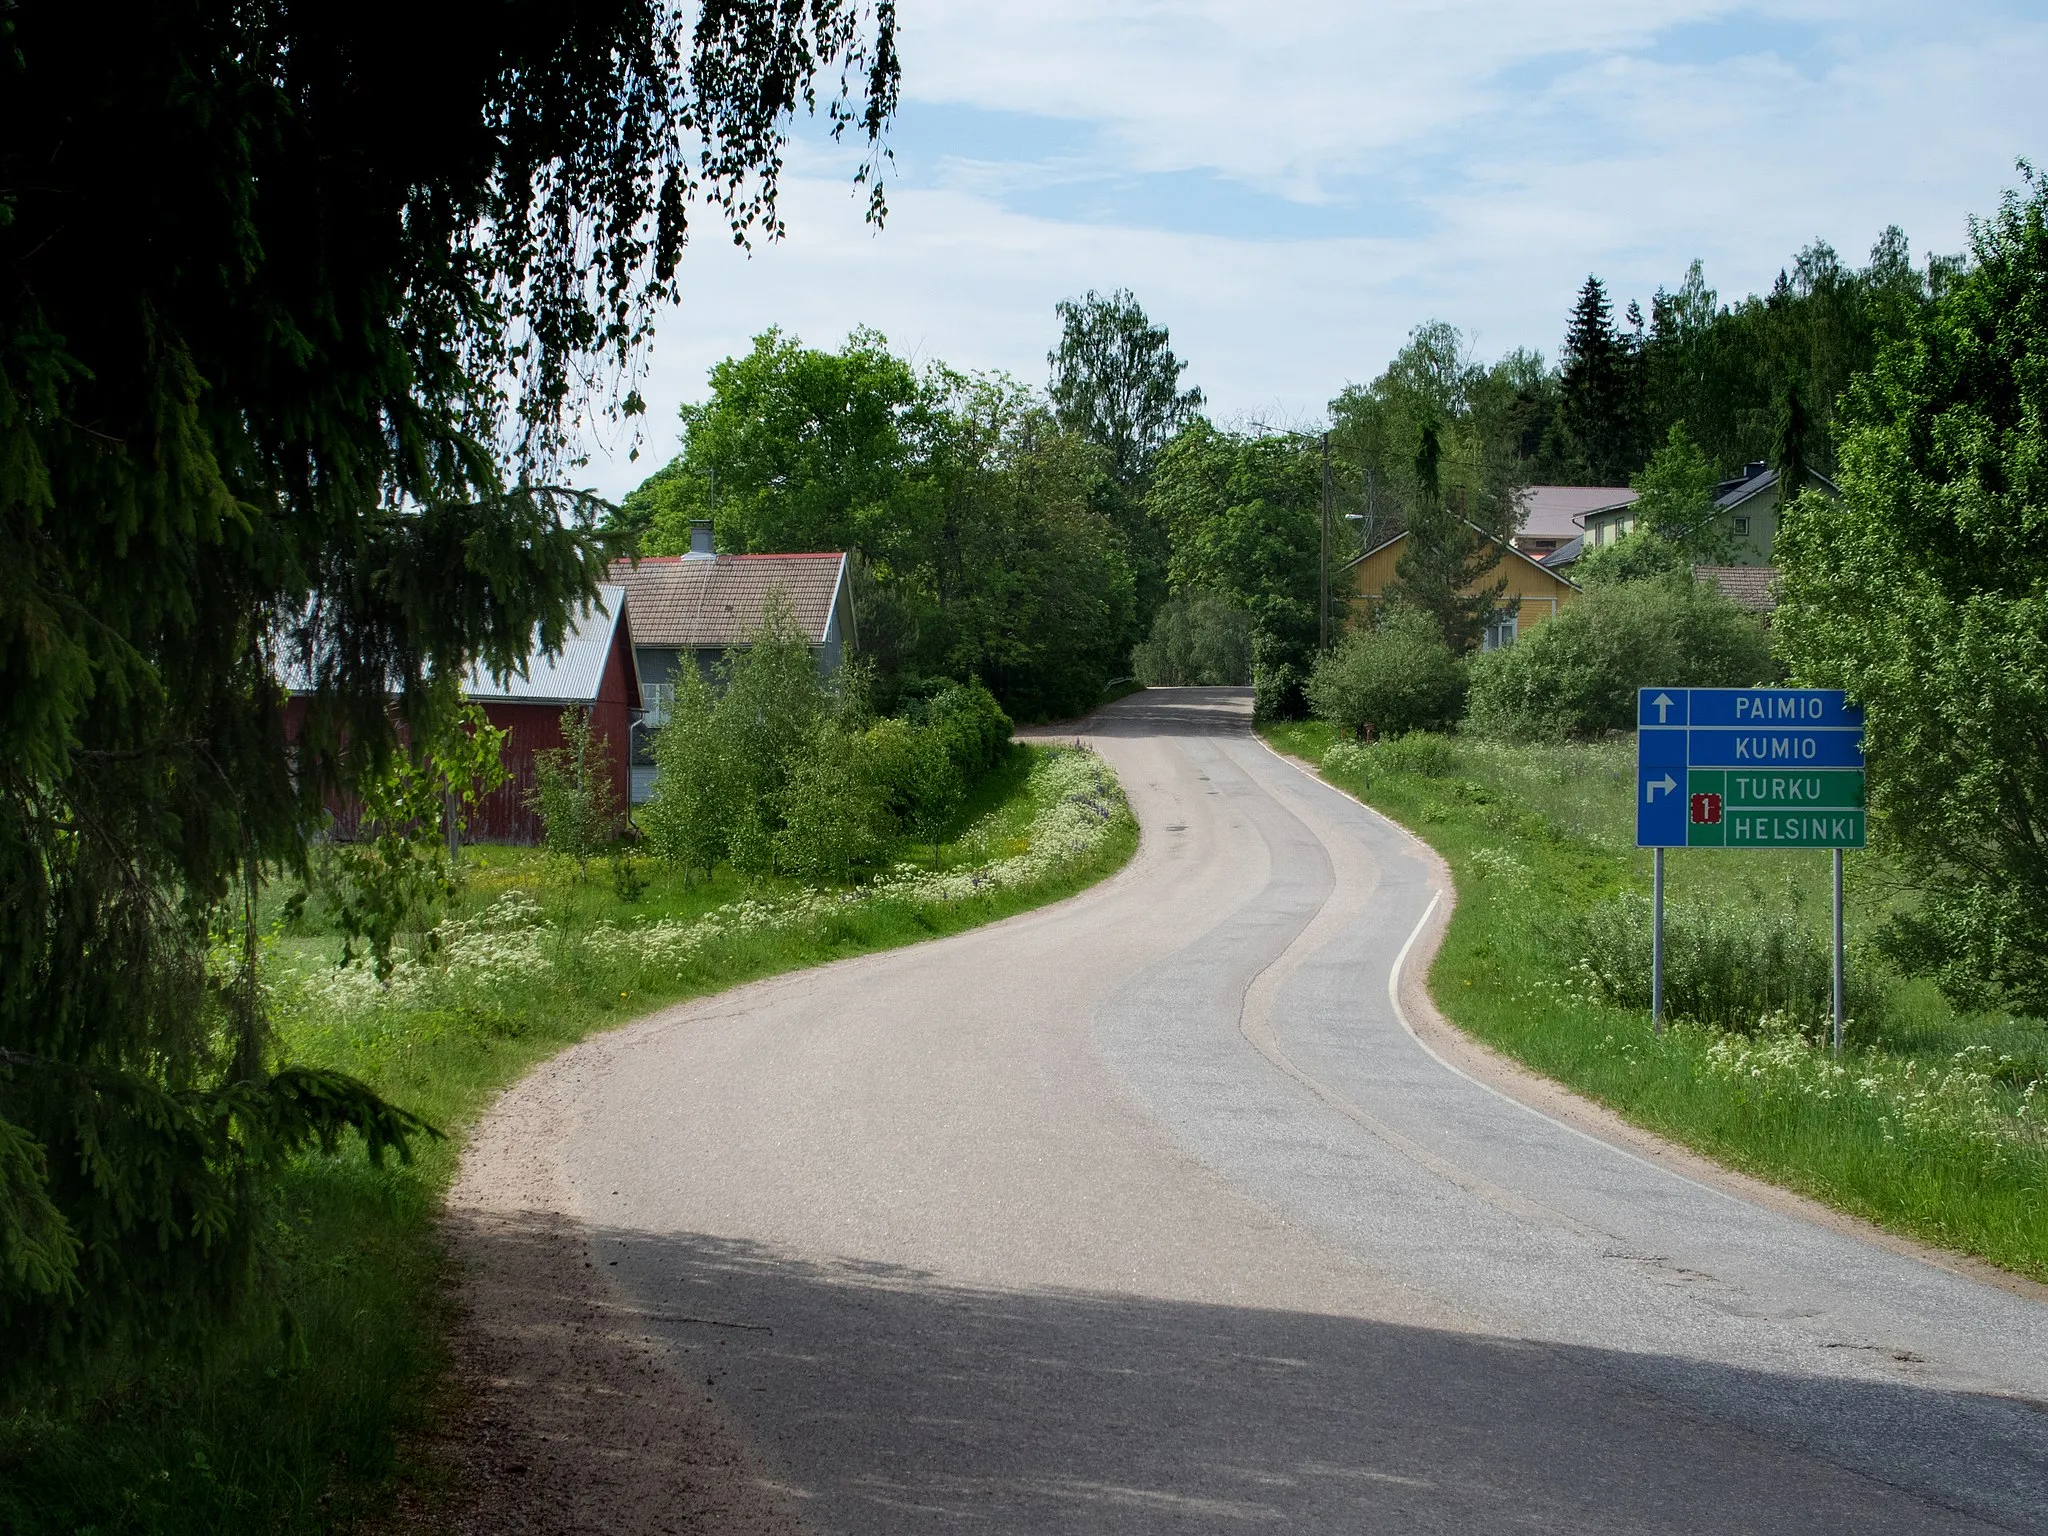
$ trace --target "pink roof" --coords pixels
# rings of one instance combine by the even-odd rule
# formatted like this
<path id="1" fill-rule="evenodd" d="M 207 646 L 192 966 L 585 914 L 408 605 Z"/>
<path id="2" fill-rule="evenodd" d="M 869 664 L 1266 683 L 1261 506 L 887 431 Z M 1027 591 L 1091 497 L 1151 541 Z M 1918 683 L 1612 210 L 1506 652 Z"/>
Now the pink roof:
<path id="1" fill-rule="evenodd" d="M 1533 485 L 1525 488 L 1521 498 L 1526 517 L 1519 533 L 1533 537 L 1569 539 L 1583 531 L 1583 519 L 1588 514 L 1633 503 L 1640 493 L 1629 487 L 1602 487 Z"/>

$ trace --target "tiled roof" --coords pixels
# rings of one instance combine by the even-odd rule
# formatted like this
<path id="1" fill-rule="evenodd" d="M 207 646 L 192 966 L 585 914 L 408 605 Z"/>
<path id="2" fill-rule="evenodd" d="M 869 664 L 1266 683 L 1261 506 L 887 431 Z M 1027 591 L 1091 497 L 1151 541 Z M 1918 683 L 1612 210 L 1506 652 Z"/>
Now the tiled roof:
<path id="1" fill-rule="evenodd" d="M 598 604 L 584 610 L 573 623 L 560 653 L 551 658 L 540 654 L 537 639 L 524 676 L 514 673 L 499 683 L 480 667 L 472 667 L 464 680 L 464 690 L 472 700 L 485 701 L 580 703 L 597 699 L 616 630 L 625 617 L 628 599 L 624 586 L 608 584 L 600 586 Z"/>
<path id="2" fill-rule="evenodd" d="M 1694 579 L 1704 585 L 1711 585 L 1739 606 L 1753 612 L 1768 615 L 1778 604 L 1773 588 L 1778 574 L 1777 568 L 1760 566 L 1702 566 L 1694 566 Z"/>
<path id="3" fill-rule="evenodd" d="M 1639 493 L 1628 487 L 1600 487 L 1534 485 L 1524 488 L 1520 500 L 1526 517 L 1518 533 L 1537 538 L 1570 538 L 1580 531 L 1585 516 L 1595 512 L 1626 506 L 1638 499 Z"/>
<path id="4" fill-rule="evenodd" d="M 768 595 L 778 588 L 787 594 L 799 626 L 813 643 L 824 643 L 847 562 L 843 553 L 719 555 L 712 558 L 644 557 L 636 564 L 626 560 L 614 561 L 610 575 L 629 592 L 635 643 L 647 646 L 698 649 L 723 648 L 746 640 L 761 629 Z"/>

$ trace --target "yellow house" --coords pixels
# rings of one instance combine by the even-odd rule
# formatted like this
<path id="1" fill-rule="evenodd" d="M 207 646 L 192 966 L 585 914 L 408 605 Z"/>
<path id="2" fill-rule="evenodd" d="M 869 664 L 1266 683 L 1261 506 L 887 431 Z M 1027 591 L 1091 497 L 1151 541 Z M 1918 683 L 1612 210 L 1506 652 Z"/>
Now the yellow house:
<path id="1" fill-rule="evenodd" d="M 1513 643 L 1520 633 L 1551 618 L 1563 606 L 1580 595 L 1580 587 L 1507 544 L 1494 540 L 1503 551 L 1498 566 L 1467 588 L 1468 594 L 1486 590 L 1505 577 L 1502 606 L 1513 609 L 1488 626 L 1483 643 L 1486 650 Z M 1374 621 L 1386 590 L 1396 581 L 1396 570 L 1408 536 L 1404 531 L 1360 555 L 1341 568 L 1337 579 L 1348 586 L 1354 600 L 1350 604 L 1349 627 L 1359 627 Z"/>

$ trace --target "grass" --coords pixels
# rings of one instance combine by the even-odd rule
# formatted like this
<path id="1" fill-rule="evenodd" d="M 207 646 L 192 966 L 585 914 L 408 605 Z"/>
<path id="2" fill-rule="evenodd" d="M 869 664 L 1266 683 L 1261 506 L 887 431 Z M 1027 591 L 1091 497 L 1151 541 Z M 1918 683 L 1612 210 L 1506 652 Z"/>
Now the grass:
<path id="1" fill-rule="evenodd" d="M 1415 753 L 1404 742 L 1337 755 L 1324 775 L 1427 840 L 1451 865 L 1459 904 L 1429 979 L 1442 1012 L 1464 1030 L 1662 1135 L 1894 1230 L 2048 1280 L 2048 1144 L 2040 1125 L 2048 1088 L 2029 1089 L 2048 1073 L 2048 1028 L 2040 1020 L 1954 1011 L 1927 982 L 1892 975 L 1869 949 L 1869 939 L 1910 888 L 1874 854 L 1852 853 L 1847 860 L 1846 925 L 1861 1016 L 1854 1019 L 1843 1066 L 1832 1065 L 1811 1017 L 1751 1018 L 1735 1029 L 1685 1021 L 1654 1036 L 1646 1007 L 1622 1006 L 1589 979 L 1588 936 L 1649 886 L 1650 854 L 1633 848 L 1633 743 L 1521 747 L 1459 738 Z M 1831 870 L 1827 852 L 1700 850 L 1667 854 L 1667 900 L 1703 930 L 1727 934 L 1784 913 L 1817 941 L 1829 925 Z M 1306 722 L 1267 729 L 1276 748 L 1320 764 L 1335 740 L 1330 727 Z"/>
<path id="2" fill-rule="evenodd" d="M 963 930 L 1071 895 L 1121 867 L 1136 847 L 1137 831 L 1113 786 L 1077 790 L 1074 769 L 1100 760 L 1063 749 L 1017 746 L 979 787 L 941 848 L 905 848 L 890 883 L 859 898 L 731 874 L 689 882 L 649 863 L 638 900 L 623 899 L 600 861 L 581 883 L 534 849 L 476 847 L 441 958 L 402 969 L 389 994 L 352 985 L 332 966 L 341 942 L 318 919 L 275 937 L 268 966 L 286 1055 L 353 1072 L 449 1132 L 404 1167 L 372 1168 L 359 1150 L 301 1159 L 275 1192 L 261 1249 L 265 1299 L 191 1348 L 105 1363 L 58 1394 L 0 1416 L 0 1530 L 27 1533 L 340 1532 L 380 1521 L 401 1478 L 431 1490 L 438 1470 L 405 1461 L 407 1440 L 446 1410 L 447 1308 L 435 1220 L 469 1127 L 502 1087 L 576 1039 L 654 1008 L 770 975 Z"/>

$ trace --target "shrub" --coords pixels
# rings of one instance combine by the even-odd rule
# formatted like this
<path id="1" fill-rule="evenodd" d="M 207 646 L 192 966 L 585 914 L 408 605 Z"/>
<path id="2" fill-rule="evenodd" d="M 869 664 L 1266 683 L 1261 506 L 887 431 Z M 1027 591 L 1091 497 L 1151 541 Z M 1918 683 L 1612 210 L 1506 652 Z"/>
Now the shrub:
<path id="1" fill-rule="evenodd" d="M 855 872 L 875 867 L 887 854 L 897 828 L 889 810 L 887 789 L 873 770 L 867 737 L 821 725 L 806 749 L 793 760 L 781 800 L 780 828 L 774 835 L 775 863 L 784 871 L 808 879 L 849 880 Z"/>
<path id="2" fill-rule="evenodd" d="M 1013 730 L 1009 718 L 980 682 L 948 683 L 929 699 L 912 703 L 912 718 L 870 721 L 865 674 L 852 670 L 832 698 L 818 679 L 808 648 L 785 614 L 771 611 L 765 629 L 746 650 L 729 654 L 722 667 L 722 695 L 690 669 L 679 679 L 669 719 L 655 739 L 656 783 L 639 818 L 650 850 L 672 865 L 707 873 L 722 860 L 743 871 L 779 869 L 811 878 L 846 879 L 879 863 L 901 834 L 937 846 L 972 786 L 1005 757 Z"/>
<path id="3" fill-rule="evenodd" d="M 1450 726 L 1461 713 L 1466 689 L 1466 666 L 1448 649 L 1436 625 L 1426 616 L 1410 610 L 1395 610 L 1377 627 L 1348 634 L 1339 646 L 1318 659 L 1305 689 L 1311 712 L 1353 736 L 1371 733 L 1390 736 Z"/>
<path id="4" fill-rule="evenodd" d="M 1645 528 L 1632 532 L 1614 543 L 1588 548 L 1572 566 L 1571 578 L 1586 589 L 1668 577 L 1674 573 L 1689 573 L 1692 559 L 1679 544 L 1657 532 Z"/>
<path id="5" fill-rule="evenodd" d="M 1716 591 L 1696 583 L 1686 574 L 1661 578 L 1592 589 L 1515 644 L 1481 655 L 1472 663 L 1468 724 L 1477 731 L 1513 740 L 1557 740 L 1588 737 L 1634 725 L 1636 690 L 1643 686 L 1749 686 L 1774 676 L 1767 633 L 1755 618 Z"/>
<path id="6" fill-rule="evenodd" d="M 1456 748 L 1446 736 L 1416 733 L 1364 745 L 1340 740 L 1325 752 L 1321 764 L 1325 771 L 1355 778 L 1370 786 L 1379 775 L 1391 773 L 1441 779 L 1454 773 L 1459 766 Z"/>
<path id="7" fill-rule="evenodd" d="M 1149 638 L 1134 649 L 1132 659 L 1134 675 L 1147 686 L 1242 686 L 1251 680 L 1251 620 L 1247 613 L 1220 593 L 1192 588 L 1173 597 L 1156 614 Z"/>
<path id="8" fill-rule="evenodd" d="M 547 850 L 575 861 L 579 879 L 586 875 L 589 859 L 607 849 L 625 825 L 611 771 L 609 738 L 596 735 L 588 708 L 570 707 L 560 717 L 564 746 L 534 754 L 534 780 L 526 801 L 541 819 Z"/>
<path id="9" fill-rule="evenodd" d="M 651 744 L 657 770 L 652 798 L 639 810 L 638 819 L 650 852 L 685 873 L 709 873 L 726 857 L 739 791 L 739 774 L 717 725 L 715 702 L 708 684 L 695 665 L 688 665 L 677 679 L 669 714 Z"/>
<path id="10" fill-rule="evenodd" d="M 922 722 L 938 732 L 965 785 L 972 785 L 1003 759 L 1013 732 L 1013 723 L 987 688 L 977 680 L 949 684 L 924 705 Z"/>
<path id="11" fill-rule="evenodd" d="M 1796 913 L 1666 903 L 1664 1003 L 1669 1015 L 1740 1032 L 1757 1030 L 1769 1016 L 1781 1015 L 1815 1029 L 1832 1014 L 1832 954 L 1829 940 L 1809 927 Z M 1598 904 L 1555 936 L 1578 982 L 1598 1001 L 1644 1010 L 1651 1006 L 1652 900 L 1638 892 L 1625 892 Z M 1865 1026 L 1878 1025 L 1887 989 L 1861 954 L 1847 972 L 1846 1011 Z"/>
<path id="12" fill-rule="evenodd" d="M 415 750 L 395 753 L 383 773 L 365 778 L 357 788 L 361 812 L 354 841 L 325 844 L 314 863 L 314 879 L 345 938 L 343 963 L 353 961 L 360 941 L 380 982 L 393 970 L 392 947 L 400 932 L 414 931 L 430 948 L 440 907 L 458 888 L 454 856 L 470 809 L 509 777 L 501 756 L 508 732 L 492 727 L 481 707 L 469 703 L 439 732 L 414 744 Z M 303 891 L 294 906 L 303 910 Z"/>

